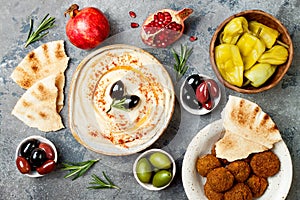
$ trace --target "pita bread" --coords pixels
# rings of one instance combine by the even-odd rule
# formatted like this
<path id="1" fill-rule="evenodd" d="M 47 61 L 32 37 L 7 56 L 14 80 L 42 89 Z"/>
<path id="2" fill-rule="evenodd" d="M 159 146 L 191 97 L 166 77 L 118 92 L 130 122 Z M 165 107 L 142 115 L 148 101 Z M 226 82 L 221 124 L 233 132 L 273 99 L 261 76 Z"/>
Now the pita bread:
<path id="1" fill-rule="evenodd" d="M 62 109 L 64 105 L 64 92 L 65 78 L 64 74 L 61 72 L 57 74 L 55 82 L 55 86 L 56 86 L 58 90 L 57 103 L 56 102 L 57 109 L 58 114 Z"/>
<path id="2" fill-rule="evenodd" d="M 269 115 L 262 111 L 262 109 L 256 104 L 248 100 L 238 97 L 233 96 L 229 96 L 228 102 L 224 110 L 224 120 L 223 125 L 225 129 L 244 138 L 262 145 L 267 147 L 270 149 L 274 146 L 272 145 L 282 139 L 278 128 Z"/>
<path id="3" fill-rule="evenodd" d="M 29 126 L 37 128 L 42 131 L 48 132 L 49 131 L 55 131 L 64 128 L 60 115 L 57 112 L 58 89 L 56 86 L 56 80 L 63 74 L 61 73 L 49 76 L 48 77 L 37 82 L 24 93 L 15 106 L 12 112 L 12 114 Z"/>
<path id="4" fill-rule="evenodd" d="M 230 162 L 240 159 L 242 159 L 246 158 L 252 153 L 256 153 L 264 151 L 268 149 L 268 148 L 260 144 L 251 141 L 232 133 L 228 131 L 227 131 L 222 139 L 217 142 L 216 145 L 216 149 L 215 147 L 217 157 L 226 159 Z"/>
<path id="5" fill-rule="evenodd" d="M 55 41 L 43 44 L 34 50 L 29 53 L 19 64 L 12 73 L 11 78 L 21 87 L 25 89 L 29 88 L 36 82 L 45 78 L 50 75 L 56 74 L 58 72 L 64 72 L 68 64 L 69 59 L 65 53 L 63 40 L 58 40 L 60 41 Z"/>
<path id="6" fill-rule="evenodd" d="M 262 109 L 256 104 L 248 100 L 238 97 L 233 96 L 229 96 L 229 99 L 223 111 L 222 115 L 223 121 L 223 125 L 225 129 L 225 134 L 223 138 L 216 143 L 216 153 L 217 157 L 227 159 L 228 161 L 232 161 L 245 158 L 252 153 L 261 152 L 273 148 L 274 144 L 282 140 L 280 133 L 276 125 L 273 121 L 269 115 L 262 111 Z"/>

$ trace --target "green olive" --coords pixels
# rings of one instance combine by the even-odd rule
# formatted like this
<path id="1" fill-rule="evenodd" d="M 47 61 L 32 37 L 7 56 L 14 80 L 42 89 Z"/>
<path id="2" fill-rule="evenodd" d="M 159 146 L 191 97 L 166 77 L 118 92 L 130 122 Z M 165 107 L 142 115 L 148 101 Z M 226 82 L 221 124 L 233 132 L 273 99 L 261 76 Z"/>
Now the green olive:
<path id="1" fill-rule="evenodd" d="M 158 187 L 162 187 L 166 185 L 171 181 L 172 177 L 172 173 L 169 171 L 165 170 L 161 170 L 157 172 L 153 177 L 153 178 L 152 182 L 153 186 Z"/>
<path id="2" fill-rule="evenodd" d="M 170 169 L 171 167 L 171 161 L 168 156 L 160 152 L 156 152 L 152 154 L 151 155 L 149 159 L 150 163 L 155 167 L 159 169 Z"/>
<path id="3" fill-rule="evenodd" d="M 152 168 L 150 162 L 145 158 L 141 158 L 138 162 L 136 168 L 137 175 L 140 181 L 144 183 L 149 183 L 151 179 L 152 175 Z"/>

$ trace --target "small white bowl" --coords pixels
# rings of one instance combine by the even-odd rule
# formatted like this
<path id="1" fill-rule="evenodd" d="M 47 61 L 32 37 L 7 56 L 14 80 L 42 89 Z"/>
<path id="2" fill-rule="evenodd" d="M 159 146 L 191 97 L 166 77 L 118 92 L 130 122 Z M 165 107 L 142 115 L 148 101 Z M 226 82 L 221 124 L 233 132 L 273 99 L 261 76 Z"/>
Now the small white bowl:
<path id="1" fill-rule="evenodd" d="M 212 109 L 210 110 L 206 109 L 202 107 L 201 109 L 195 109 L 191 108 L 187 105 L 186 104 L 183 100 L 183 94 L 184 86 L 188 78 L 189 77 L 195 74 L 191 74 L 186 78 L 181 86 L 180 91 L 180 100 L 181 104 L 185 110 L 192 114 L 197 115 L 204 115 L 209 113 L 215 109 L 219 103 L 221 98 L 221 89 L 219 84 L 218 83 L 219 93 L 218 97 L 214 99 L 214 104 Z M 196 74 L 205 79 L 211 79 L 215 81 L 215 80 L 208 76 L 203 74 Z"/>
<path id="2" fill-rule="evenodd" d="M 22 144 L 31 139 L 35 139 L 41 142 L 48 144 L 52 149 L 54 153 L 54 159 L 55 163 L 57 163 L 58 155 L 55 145 L 49 140 L 41 136 L 35 135 L 34 136 L 30 136 L 22 140 L 19 144 L 16 149 L 15 157 L 15 161 L 19 155 L 20 157 L 20 149 Z M 26 176 L 33 177 L 35 178 L 45 176 L 40 174 L 35 170 L 34 171 L 30 171 L 30 173 L 25 174 Z"/>
<path id="3" fill-rule="evenodd" d="M 156 191 L 164 189 L 169 186 L 173 179 L 174 179 L 176 172 L 176 165 L 174 160 L 172 156 L 168 153 L 163 150 L 159 149 L 151 149 L 142 153 L 135 161 L 133 167 L 133 173 L 136 180 L 140 185 L 146 189 Z M 156 152 L 160 152 L 166 155 L 167 155 L 170 160 L 172 164 L 172 177 L 169 183 L 166 185 L 162 187 L 156 187 L 154 186 L 150 183 L 144 183 L 140 181 L 137 175 L 136 169 L 138 161 L 142 158 L 146 157 L 147 158 L 152 154 Z"/>

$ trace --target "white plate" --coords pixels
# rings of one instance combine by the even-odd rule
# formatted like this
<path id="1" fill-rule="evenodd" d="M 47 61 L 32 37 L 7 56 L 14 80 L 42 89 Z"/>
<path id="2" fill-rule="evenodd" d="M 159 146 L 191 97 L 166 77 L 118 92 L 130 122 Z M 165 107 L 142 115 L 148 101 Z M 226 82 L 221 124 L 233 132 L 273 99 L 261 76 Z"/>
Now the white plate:
<path id="1" fill-rule="evenodd" d="M 220 138 L 223 130 L 222 120 L 218 120 L 208 125 L 201 130 L 192 140 L 188 147 L 184 157 L 182 168 L 182 178 L 184 189 L 188 198 L 192 200 L 195 199 L 200 199 L 202 200 L 207 199 L 204 193 L 204 186 L 206 179 L 202 177 L 197 173 L 195 164 L 198 157 L 205 154 L 210 153 L 213 144 Z M 292 163 L 289 151 L 284 141 L 279 141 L 281 142 L 276 143 L 272 151 L 279 157 L 281 163 L 280 170 L 275 176 L 268 178 L 269 185 L 263 196 L 258 199 L 263 200 L 281 200 L 285 199 L 289 191 L 291 185 L 292 179 Z"/>
<path id="2" fill-rule="evenodd" d="M 89 149 L 102 154 L 118 156 L 132 154 L 140 151 L 148 147 L 158 139 L 167 127 L 174 111 L 175 99 L 175 94 L 172 81 L 168 73 L 162 64 L 157 59 L 147 52 L 137 47 L 120 44 L 103 47 L 93 52 L 84 59 L 79 65 L 74 73 L 71 85 L 69 99 L 69 122 L 72 133 L 77 141 Z M 124 84 L 126 94 L 139 96 L 140 100 L 139 104 L 128 112 L 114 108 L 108 113 L 110 105 L 113 100 L 110 94 L 111 89 L 114 83 L 121 79 Z M 124 144 L 121 143 L 126 140 L 128 142 Z"/>

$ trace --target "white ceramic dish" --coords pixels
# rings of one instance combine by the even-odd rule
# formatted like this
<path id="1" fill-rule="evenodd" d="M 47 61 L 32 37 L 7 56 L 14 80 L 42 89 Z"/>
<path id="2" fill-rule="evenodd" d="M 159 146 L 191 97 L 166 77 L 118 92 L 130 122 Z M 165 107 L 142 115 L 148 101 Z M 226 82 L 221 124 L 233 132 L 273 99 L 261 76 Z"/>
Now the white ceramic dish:
<path id="1" fill-rule="evenodd" d="M 190 113 L 196 115 L 203 115 L 207 114 L 211 112 L 216 108 L 220 101 L 221 97 L 221 90 L 219 85 L 218 83 L 219 89 L 219 95 L 218 97 L 214 99 L 214 104 L 212 109 L 210 110 L 206 109 L 202 107 L 201 109 L 193 109 L 188 106 L 183 100 L 183 94 L 184 86 L 188 77 L 184 80 L 184 81 L 182 85 L 181 84 L 180 93 L 180 100 L 181 104 L 185 110 L 186 110 Z M 204 78 L 205 79 L 212 79 L 212 78 L 206 75 L 202 74 L 198 74 L 199 76 Z"/>
<path id="2" fill-rule="evenodd" d="M 31 139 L 35 139 L 39 141 L 40 142 L 46 143 L 46 144 L 50 145 L 53 151 L 55 156 L 54 159 L 55 163 L 57 163 L 58 155 L 55 145 L 49 140 L 41 136 L 35 135 L 31 136 L 30 136 L 22 140 L 18 145 L 16 149 L 15 157 L 15 161 L 20 154 L 20 148 L 23 143 Z M 45 176 L 40 174 L 36 171 L 32 171 L 29 173 L 24 175 L 31 177 L 35 177 L 34 178 Z"/>
<path id="3" fill-rule="evenodd" d="M 223 128 L 221 119 L 210 124 L 205 127 L 193 138 L 188 147 L 184 157 L 182 168 L 182 178 L 184 189 L 188 198 L 192 200 L 193 199 L 207 199 L 204 193 L 204 189 L 203 189 L 206 179 L 202 177 L 197 173 L 195 164 L 198 157 L 205 154 L 210 153 L 212 146 L 216 141 L 222 137 L 222 132 Z M 292 173 L 293 173 L 291 157 L 287 147 L 283 140 L 277 143 L 272 150 L 279 158 L 281 163 L 280 170 L 275 176 L 268 178 L 269 185 L 263 196 L 258 199 L 262 200 L 281 200 L 285 199 L 289 191 L 291 185 L 292 179 Z"/>
<path id="4" fill-rule="evenodd" d="M 170 185 L 175 176 L 176 172 L 176 166 L 175 162 L 173 158 L 170 154 L 163 150 L 159 149 L 151 149 L 149 150 L 144 152 L 139 156 L 138 157 L 135 161 L 133 167 L 133 173 L 136 180 L 141 186 L 148 190 L 154 190 L 156 191 L 164 189 Z M 138 161 L 142 158 L 145 157 L 147 158 L 149 156 L 153 153 L 155 153 L 156 152 L 160 152 L 168 156 L 172 163 L 172 178 L 168 184 L 162 187 L 156 187 L 151 184 L 152 183 L 145 183 L 141 182 L 137 176 L 136 169 Z"/>
<path id="5" fill-rule="evenodd" d="M 150 54 L 139 48 L 127 45 L 118 44 L 116 45 L 106 46 L 93 52 L 82 61 L 77 68 L 73 76 L 69 96 L 69 120 L 70 128 L 77 141 L 89 149 L 99 153 L 116 156 L 129 155 L 140 151 L 148 147 L 156 141 L 162 134 L 168 125 L 174 111 L 175 99 L 175 94 L 172 81 L 168 73 L 162 64 Z M 111 89 L 114 83 L 120 80 L 124 83 L 126 95 L 127 94 L 140 96 L 140 101 L 137 107 L 132 109 L 128 112 L 113 108 L 108 114 L 107 112 L 113 100 L 110 94 Z"/>

